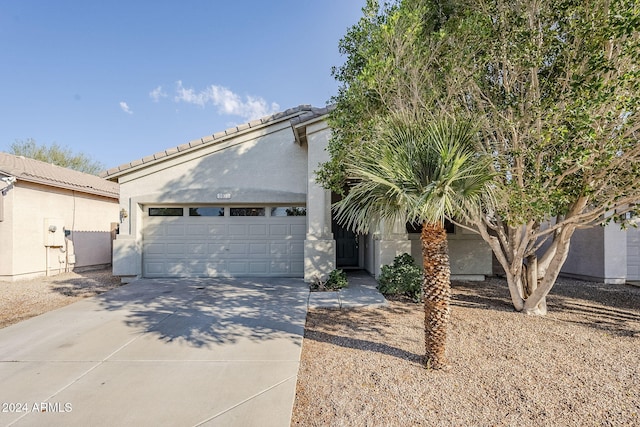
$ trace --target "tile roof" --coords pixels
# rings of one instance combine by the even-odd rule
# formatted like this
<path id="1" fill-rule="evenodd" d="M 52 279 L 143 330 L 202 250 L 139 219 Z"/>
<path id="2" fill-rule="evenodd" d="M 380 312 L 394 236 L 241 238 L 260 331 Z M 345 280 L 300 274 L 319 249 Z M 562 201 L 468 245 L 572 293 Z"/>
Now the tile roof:
<path id="1" fill-rule="evenodd" d="M 112 179 L 128 171 L 179 155 L 187 151 L 193 150 L 234 137 L 244 132 L 258 129 L 279 122 L 289 119 L 294 126 L 302 123 L 328 114 L 333 108 L 332 106 L 319 108 L 308 105 L 301 105 L 293 108 L 243 124 L 189 142 L 128 163 L 123 164 L 114 168 L 101 172 L 100 176 L 107 179 Z"/>
<path id="2" fill-rule="evenodd" d="M 19 180 L 30 182 L 92 194 L 115 198 L 119 198 L 119 186 L 118 184 L 90 174 L 80 172 L 48 163 L 3 152 L 0 152 L 0 173 L 15 177 Z"/>

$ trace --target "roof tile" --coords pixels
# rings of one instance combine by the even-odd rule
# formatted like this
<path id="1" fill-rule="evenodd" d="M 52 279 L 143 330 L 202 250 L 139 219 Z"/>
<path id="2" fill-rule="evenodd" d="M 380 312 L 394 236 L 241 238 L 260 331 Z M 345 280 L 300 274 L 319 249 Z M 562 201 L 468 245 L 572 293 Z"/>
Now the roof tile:
<path id="1" fill-rule="evenodd" d="M 85 193 L 117 198 L 119 193 L 119 185 L 115 183 L 94 175 L 84 173 L 33 159 L 13 155 L 8 153 L 0 152 L 0 172 L 9 176 L 14 176 L 19 180 L 37 183 L 54 187 L 80 191 Z"/>
<path id="2" fill-rule="evenodd" d="M 156 157 L 155 161 L 160 161 L 196 147 L 218 142 L 219 140 L 230 137 L 248 129 L 253 129 L 296 115 L 298 117 L 291 117 L 292 123 L 302 123 L 313 118 L 326 114 L 330 110 L 326 108 L 317 108 L 307 104 L 299 106 L 245 123 L 207 136 L 200 139 L 165 150 L 166 156 Z M 128 170 L 147 163 L 146 158 L 132 162 L 107 170 L 101 174 L 107 177 L 118 175 Z"/>

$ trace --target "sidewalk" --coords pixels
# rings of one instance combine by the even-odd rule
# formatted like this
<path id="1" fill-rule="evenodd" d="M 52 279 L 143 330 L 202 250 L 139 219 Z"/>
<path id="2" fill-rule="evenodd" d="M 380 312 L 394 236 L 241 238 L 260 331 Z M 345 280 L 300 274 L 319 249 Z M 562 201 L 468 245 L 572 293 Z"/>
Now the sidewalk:
<path id="1" fill-rule="evenodd" d="M 339 291 L 325 292 L 310 292 L 309 297 L 308 308 L 332 308 L 336 309 L 349 308 L 376 307 L 384 306 L 388 305 L 387 301 L 377 289 L 377 282 L 374 277 L 363 271 L 355 271 L 353 272 L 347 272 L 348 281 L 349 283 L 348 287 Z"/>

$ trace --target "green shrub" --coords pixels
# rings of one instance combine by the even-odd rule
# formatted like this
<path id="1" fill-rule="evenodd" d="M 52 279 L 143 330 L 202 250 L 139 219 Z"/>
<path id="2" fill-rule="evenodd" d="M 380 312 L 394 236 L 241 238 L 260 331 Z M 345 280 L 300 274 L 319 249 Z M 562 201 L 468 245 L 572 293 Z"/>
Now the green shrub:
<path id="1" fill-rule="evenodd" d="M 328 278 L 324 283 L 318 276 L 311 284 L 309 288 L 313 291 L 336 291 L 340 289 L 344 288 L 348 286 L 348 282 L 346 274 L 342 269 L 332 270 Z"/>
<path id="2" fill-rule="evenodd" d="M 414 260 L 409 254 L 405 253 L 396 257 L 392 265 L 384 265 L 381 269 L 381 275 L 378 281 L 379 282 L 378 289 L 384 295 L 406 295 L 415 302 L 419 302 L 422 298 L 422 290 L 423 272 L 421 268 L 416 265 Z"/>

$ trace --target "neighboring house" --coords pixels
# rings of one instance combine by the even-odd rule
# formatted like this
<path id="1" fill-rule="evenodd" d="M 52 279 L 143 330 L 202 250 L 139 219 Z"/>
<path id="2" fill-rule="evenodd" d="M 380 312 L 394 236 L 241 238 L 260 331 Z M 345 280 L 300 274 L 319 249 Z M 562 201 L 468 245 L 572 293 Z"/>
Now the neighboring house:
<path id="1" fill-rule="evenodd" d="M 610 224 L 576 231 L 572 237 L 569 254 L 560 274 L 565 276 L 597 281 L 610 284 L 617 284 L 640 281 L 640 229 L 631 227 L 623 231 L 617 223 Z"/>
<path id="2" fill-rule="evenodd" d="M 415 233 L 407 234 L 406 224 L 382 224 L 378 230 L 368 235 L 356 235 L 338 226 L 332 219 L 331 204 L 333 195 L 316 182 L 314 173 L 321 162 L 328 160 L 327 146 L 331 133 L 326 121 L 327 109 L 301 106 L 274 115 L 250 122 L 106 171 L 103 176 L 120 184 L 120 207 L 123 213 L 119 234 L 114 242 L 113 273 L 127 281 L 135 277 L 279 276 L 302 277 L 307 281 L 326 277 L 334 268 L 362 268 L 378 276 L 381 265 L 391 263 L 396 255 L 407 252 L 421 260 L 418 237 Z M 453 276 L 480 279 L 491 272 L 491 250 L 477 236 L 456 230 L 449 241 Z"/>
<path id="3" fill-rule="evenodd" d="M 119 218 L 118 185 L 102 178 L 31 159 L 0 152 L 0 280 L 9 281 L 56 274 L 66 271 L 105 267 L 111 263 L 112 224 L 117 224 Z"/>

